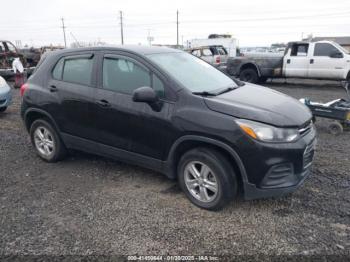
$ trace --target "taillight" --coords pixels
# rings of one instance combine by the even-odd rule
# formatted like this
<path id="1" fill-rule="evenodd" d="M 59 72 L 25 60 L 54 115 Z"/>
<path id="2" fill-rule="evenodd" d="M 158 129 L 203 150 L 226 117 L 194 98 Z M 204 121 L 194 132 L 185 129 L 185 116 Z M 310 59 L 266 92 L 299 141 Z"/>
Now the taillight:
<path id="1" fill-rule="evenodd" d="M 216 63 L 219 64 L 221 62 L 220 57 L 221 56 L 217 56 L 216 59 Z"/>
<path id="2" fill-rule="evenodd" d="M 23 98 L 23 96 L 25 92 L 28 87 L 28 85 L 29 84 L 25 83 L 20 87 L 20 94 Z"/>

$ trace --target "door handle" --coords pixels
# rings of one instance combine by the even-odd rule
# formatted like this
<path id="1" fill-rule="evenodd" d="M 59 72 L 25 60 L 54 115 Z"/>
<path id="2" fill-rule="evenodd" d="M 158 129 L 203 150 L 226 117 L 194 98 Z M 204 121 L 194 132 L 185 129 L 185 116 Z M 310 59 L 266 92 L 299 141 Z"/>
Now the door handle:
<path id="1" fill-rule="evenodd" d="M 56 86 L 54 85 L 50 85 L 50 89 L 49 87 L 50 92 L 57 92 L 58 90 Z"/>
<path id="2" fill-rule="evenodd" d="M 290 64 L 291 60 L 289 59 L 287 59 L 287 64 Z"/>
<path id="3" fill-rule="evenodd" d="M 314 64 L 314 59 L 310 59 L 310 64 Z"/>
<path id="4" fill-rule="evenodd" d="M 102 107 L 106 107 L 105 108 L 112 106 L 111 105 L 108 101 L 103 99 L 103 100 L 98 101 L 97 104 Z"/>

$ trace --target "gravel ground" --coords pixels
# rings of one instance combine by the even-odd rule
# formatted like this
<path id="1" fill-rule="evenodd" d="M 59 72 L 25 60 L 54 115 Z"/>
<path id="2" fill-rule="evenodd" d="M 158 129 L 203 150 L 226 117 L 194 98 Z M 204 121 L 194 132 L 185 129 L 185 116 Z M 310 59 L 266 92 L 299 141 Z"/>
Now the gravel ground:
<path id="1" fill-rule="evenodd" d="M 350 255 L 350 131 L 338 136 L 327 134 L 327 121 L 319 119 L 316 124 L 318 132 L 318 145 L 312 174 L 298 191 L 284 198 L 249 201 L 237 200 L 220 212 L 210 212 L 197 208 L 188 201 L 175 183 L 163 176 L 150 171 L 104 158 L 75 152 L 64 161 L 54 164 L 45 163 L 36 157 L 19 116 L 19 90 L 13 90 L 14 103 L 6 113 L 0 115 L 0 255 L 27 254 L 39 255 L 98 254 L 110 255 L 115 254 L 174 254 L 251 255 L 255 254 L 270 255 Z M 267 82 L 267 86 L 297 98 L 308 97 L 317 101 L 327 101 L 344 96 L 344 92 L 337 84 L 312 81 L 288 81 Z"/>

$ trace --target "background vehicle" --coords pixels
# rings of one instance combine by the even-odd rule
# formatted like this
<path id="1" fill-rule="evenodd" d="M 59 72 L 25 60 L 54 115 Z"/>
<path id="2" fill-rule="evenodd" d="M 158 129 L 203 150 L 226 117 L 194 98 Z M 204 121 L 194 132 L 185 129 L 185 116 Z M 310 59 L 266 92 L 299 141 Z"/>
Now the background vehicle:
<path id="1" fill-rule="evenodd" d="M 226 49 L 222 46 L 202 46 L 204 47 L 199 47 L 191 49 L 185 50 L 195 56 L 196 56 L 218 68 L 221 70 L 226 70 L 226 65 L 228 57 L 228 54 Z"/>
<path id="2" fill-rule="evenodd" d="M 244 57 L 228 58 L 227 71 L 230 75 L 239 76 L 240 80 L 254 83 L 263 82 L 268 78 L 276 78 L 280 77 L 291 78 L 305 78 L 318 79 L 341 80 L 350 79 L 350 56 L 347 50 L 334 42 L 326 41 L 321 41 L 317 42 L 290 42 L 284 54 L 282 55 L 277 54 L 258 55 L 260 56 L 246 54 Z"/>
<path id="3" fill-rule="evenodd" d="M 12 100 L 11 90 L 10 86 L 6 83 L 5 79 L 0 76 L 0 112 L 4 112 L 10 104 Z"/>
<path id="4" fill-rule="evenodd" d="M 3 78 L 7 79 L 14 76 L 14 73 L 12 69 L 12 63 L 15 58 L 19 57 L 28 75 L 31 74 L 34 69 L 34 67 L 28 67 L 27 62 L 25 58 L 10 41 L 2 40 L 0 40 L 0 76 L 5 77 Z"/>
<path id="5" fill-rule="evenodd" d="M 223 37 L 219 35 L 211 35 L 206 39 L 193 39 L 187 42 L 187 48 L 190 48 L 188 49 L 204 46 L 222 46 L 227 50 L 229 58 L 230 57 L 236 57 L 237 53 L 237 41 L 236 39 L 231 37 L 232 36 L 228 37 L 230 35 L 225 35 L 226 37 Z"/>
<path id="6" fill-rule="evenodd" d="M 294 191 L 309 175 L 314 153 L 315 133 L 311 120 L 312 116 L 308 108 L 295 99 L 263 87 L 237 82 L 202 60 L 182 51 L 160 47 L 124 46 L 120 48 L 105 47 L 72 49 L 48 53 L 26 84 L 21 87 L 22 100 L 21 114 L 37 153 L 44 161 L 53 162 L 62 159 L 68 149 L 76 149 L 114 158 L 152 169 L 165 174 L 170 178 L 178 180 L 181 187 L 189 199 L 198 206 L 212 210 L 219 209 L 236 197 L 239 188 L 247 199 L 275 196 Z"/>

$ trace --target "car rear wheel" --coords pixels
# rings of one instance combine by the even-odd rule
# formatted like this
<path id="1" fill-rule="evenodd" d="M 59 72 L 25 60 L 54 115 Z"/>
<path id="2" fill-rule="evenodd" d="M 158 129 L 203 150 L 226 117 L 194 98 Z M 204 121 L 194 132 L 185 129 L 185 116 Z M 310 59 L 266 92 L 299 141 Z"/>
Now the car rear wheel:
<path id="1" fill-rule="evenodd" d="M 185 153 L 179 162 L 178 169 L 178 178 L 180 186 L 192 203 L 202 208 L 210 210 L 216 210 L 220 209 L 233 199 L 237 193 L 237 180 L 234 172 L 231 166 L 223 155 L 219 152 L 215 150 L 204 148 L 197 148 Z"/>
<path id="2" fill-rule="evenodd" d="M 248 69 L 243 69 L 240 74 L 240 76 L 239 76 L 241 81 L 252 83 L 257 83 L 258 81 L 258 75 L 256 71 L 252 68 L 246 68 Z"/>
<path id="3" fill-rule="evenodd" d="M 0 112 L 5 112 L 7 109 L 7 107 L 1 107 L 0 110 Z"/>
<path id="4" fill-rule="evenodd" d="M 40 119 L 33 122 L 30 129 L 30 135 L 32 143 L 39 157 L 48 162 L 55 162 L 63 158 L 66 154 L 66 150 L 64 145 L 55 130 L 49 122 L 43 119 Z"/>

